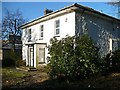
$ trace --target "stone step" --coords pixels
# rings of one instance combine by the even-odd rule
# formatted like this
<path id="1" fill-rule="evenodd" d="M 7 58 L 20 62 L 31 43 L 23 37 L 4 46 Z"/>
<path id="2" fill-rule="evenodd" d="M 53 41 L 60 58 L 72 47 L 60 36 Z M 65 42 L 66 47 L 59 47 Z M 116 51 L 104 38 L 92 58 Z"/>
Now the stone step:
<path id="1" fill-rule="evenodd" d="M 17 67 L 16 69 L 24 71 L 36 71 L 38 70 L 34 67 Z"/>
<path id="2" fill-rule="evenodd" d="M 37 71 L 37 69 L 33 67 L 29 67 L 28 71 Z"/>

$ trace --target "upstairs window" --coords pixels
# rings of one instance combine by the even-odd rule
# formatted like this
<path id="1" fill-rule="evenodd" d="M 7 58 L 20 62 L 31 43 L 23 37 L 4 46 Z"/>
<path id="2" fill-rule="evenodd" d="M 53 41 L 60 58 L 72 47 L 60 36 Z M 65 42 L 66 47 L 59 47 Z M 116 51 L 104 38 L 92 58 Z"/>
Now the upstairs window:
<path id="1" fill-rule="evenodd" d="M 55 35 L 59 35 L 60 33 L 60 20 L 56 20 L 55 23 Z"/>
<path id="2" fill-rule="evenodd" d="M 20 39 L 24 40 L 24 38 L 26 38 L 27 33 L 27 29 L 23 30 L 22 34 L 22 38 Z"/>
<path id="3" fill-rule="evenodd" d="M 25 37 L 27 34 L 27 29 L 25 29 L 24 34 Z"/>
<path id="4" fill-rule="evenodd" d="M 31 41 L 31 29 L 28 29 L 28 41 Z"/>
<path id="5" fill-rule="evenodd" d="M 43 34 L 44 30 L 44 26 L 42 25 L 40 25 L 40 39 L 43 39 L 44 35 L 43 36 L 44 32 Z"/>

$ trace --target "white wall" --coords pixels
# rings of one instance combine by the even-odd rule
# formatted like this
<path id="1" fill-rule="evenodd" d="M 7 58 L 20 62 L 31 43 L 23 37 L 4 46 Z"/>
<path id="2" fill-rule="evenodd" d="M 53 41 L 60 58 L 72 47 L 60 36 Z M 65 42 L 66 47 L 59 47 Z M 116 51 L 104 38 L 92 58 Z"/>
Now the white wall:
<path id="1" fill-rule="evenodd" d="M 103 56 L 107 54 L 110 50 L 110 39 L 115 39 L 120 38 L 120 22 L 119 24 L 114 21 L 107 20 L 99 16 L 98 15 L 94 16 L 91 14 L 84 13 L 83 12 L 82 17 L 80 13 L 76 13 L 76 32 L 78 32 L 82 33 L 84 27 L 85 30 L 86 28 L 86 30 L 96 44 L 100 49 L 100 54 Z M 116 47 L 116 49 L 118 48 L 117 43 L 112 47 Z M 115 50 L 114 48 L 113 50 Z"/>
<path id="2" fill-rule="evenodd" d="M 60 22 L 60 37 L 58 38 L 63 38 L 67 35 L 71 36 L 75 35 L 75 12 L 71 12 L 71 13 L 66 14 L 52 19 L 42 22 L 27 28 L 23 30 L 22 41 L 23 41 L 23 46 L 22 50 L 23 54 L 23 61 L 26 57 L 27 50 L 26 46 L 24 46 L 25 43 L 28 43 L 26 39 L 27 39 L 27 35 L 25 35 L 25 31 L 26 29 L 30 29 L 31 27 L 32 31 L 32 42 L 41 43 L 47 43 L 48 46 L 49 44 L 50 39 L 54 37 L 55 35 L 55 27 L 54 29 L 55 25 L 55 20 L 58 20 L 59 18 Z M 44 25 L 44 35 L 43 40 L 39 40 L 40 26 L 40 25 Z M 46 48 L 46 54 L 45 56 L 47 57 L 48 50 Z M 36 52 L 34 52 L 34 55 L 36 55 Z M 36 57 L 37 56 L 34 56 L 34 60 Z"/>

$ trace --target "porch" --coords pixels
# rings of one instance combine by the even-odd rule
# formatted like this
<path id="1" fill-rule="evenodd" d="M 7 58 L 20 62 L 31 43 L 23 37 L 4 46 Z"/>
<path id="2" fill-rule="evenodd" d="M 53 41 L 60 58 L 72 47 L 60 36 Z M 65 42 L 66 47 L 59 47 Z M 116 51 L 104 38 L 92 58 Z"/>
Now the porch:
<path id="1" fill-rule="evenodd" d="M 46 65 L 47 63 L 46 57 L 47 55 L 46 50 L 47 52 L 46 43 L 29 43 L 31 44 L 26 44 L 27 49 L 26 56 L 26 66 L 28 66 L 30 68 L 37 68 L 42 65 Z"/>

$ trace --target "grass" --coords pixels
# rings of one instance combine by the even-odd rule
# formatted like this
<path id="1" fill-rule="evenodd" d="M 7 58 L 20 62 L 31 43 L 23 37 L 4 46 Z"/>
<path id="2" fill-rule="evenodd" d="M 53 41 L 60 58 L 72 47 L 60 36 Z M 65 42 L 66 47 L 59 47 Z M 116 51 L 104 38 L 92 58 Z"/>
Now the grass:
<path id="1" fill-rule="evenodd" d="M 60 82 L 57 80 L 50 80 L 47 74 L 46 75 L 47 70 L 46 72 L 46 67 L 42 67 L 37 71 L 28 72 L 17 70 L 14 68 L 8 67 L 10 68 L 2 68 L 3 80 L 3 86 L 6 87 L 10 87 L 14 86 L 19 87 L 17 86 L 22 87 L 36 87 L 40 88 L 43 87 L 50 88 L 48 87 L 59 88 L 68 87 L 75 88 L 73 87 L 82 88 L 90 88 L 88 87 L 93 88 L 120 88 L 120 73 L 112 73 L 108 75 L 104 76 L 98 76 L 90 78 L 75 82 Z"/>
<path id="2" fill-rule="evenodd" d="M 13 68 L 8 67 L 6 68 L 2 68 L 2 73 L 3 77 L 15 78 L 22 77 L 26 76 L 27 75 L 21 72 L 18 72 L 15 68 L 11 67 Z"/>

